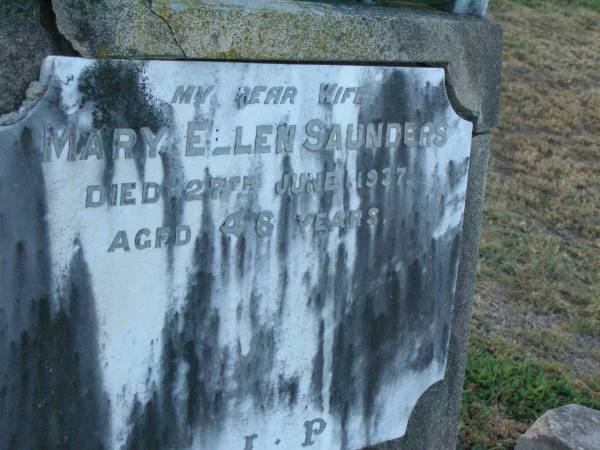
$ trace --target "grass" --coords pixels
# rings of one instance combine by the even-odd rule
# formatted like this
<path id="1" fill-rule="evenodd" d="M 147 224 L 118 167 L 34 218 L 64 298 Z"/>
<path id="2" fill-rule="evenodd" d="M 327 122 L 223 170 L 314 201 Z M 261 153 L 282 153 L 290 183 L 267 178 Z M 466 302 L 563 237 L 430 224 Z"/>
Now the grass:
<path id="1" fill-rule="evenodd" d="M 464 406 L 461 427 L 461 435 L 463 442 L 469 442 L 472 449 L 502 449 L 512 445 L 514 441 L 526 428 L 526 424 L 532 423 L 544 411 L 572 403 L 600 409 L 600 385 L 588 385 L 582 381 L 572 377 L 559 366 L 541 362 L 532 358 L 515 348 L 514 344 L 498 338 L 493 339 L 476 337 L 471 345 L 465 382 L 466 387 L 463 397 Z"/>
<path id="2" fill-rule="evenodd" d="M 600 0 L 497 0 L 491 2 L 490 17 L 502 25 L 505 33 L 503 72 L 503 113 L 500 126 L 494 133 L 483 230 L 478 284 L 462 414 L 461 447 L 473 449 L 512 449 L 517 438 L 543 411 L 568 403 L 579 403 L 600 409 L 600 59 Z"/>
<path id="3" fill-rule="evenodd" d="M 516 3 L 530 7 L 535 8 L 544 7 L 549 3 L 553 3 L 563 7 L 578 7 L 589 8 L 596 11 L 600 10 L 600 0 L 512 0 Z"/>

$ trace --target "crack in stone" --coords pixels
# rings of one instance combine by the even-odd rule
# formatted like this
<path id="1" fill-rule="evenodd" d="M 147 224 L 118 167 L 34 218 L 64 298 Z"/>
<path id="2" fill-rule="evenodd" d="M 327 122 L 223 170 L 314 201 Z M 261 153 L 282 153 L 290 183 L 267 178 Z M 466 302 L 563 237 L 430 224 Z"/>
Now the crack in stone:
<path id="1" fill-rule="evenodd" d="M 77 52 L 72 44 L 59 30 L 54 9 L 53 8 L 52 0 L 39 0 L 38 4 L 40 16 L 40 23 L 46 32 L 52 43 L 56 49 L 61 55 L 70 56 L 81 56 L 80 52 Z"/>
<path id="2" fill-rule="evenodd" d="M 162 16 L 156 11 L 153 8 L 153 0 L 148 0 L 149 11 L 166 25 L 173 40 L 181 52 L 183 57 L 187 57 L 187 54 L 178 40 L 176 34 L 174 30 L 166 18 Z"/>

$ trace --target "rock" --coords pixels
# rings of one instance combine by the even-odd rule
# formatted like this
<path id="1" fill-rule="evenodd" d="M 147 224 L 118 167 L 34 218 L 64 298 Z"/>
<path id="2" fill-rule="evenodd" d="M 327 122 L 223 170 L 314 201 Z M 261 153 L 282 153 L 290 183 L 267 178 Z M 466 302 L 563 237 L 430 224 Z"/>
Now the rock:
<path id="1" fill-rule="evenodd" d="M 525 434 L 521 436 L 514 450 L 600 450 L 600 411 L 582 406 L 570 404 L 547 412 L 537 420 Z"/>
<path id="2" fill-rule="evenodd" d="M 4 114 L 17 109 L 21 103 L 26 90 L 30 82 L 38 79 L 41 62 L 44 57 L 53 52 L 56 46 L 42 24 L 40 12 L 40 6 L 36 0 L 5 0 L 0 3 L 0 93 L 0 114 Z"/>
<path id="3" fill-rule="evenodd" d="M 99 1 L 77 0 L 51 0 L 56 19 L 57 28 L 71 42 L 73 46 L 83 57 L 138 57 L 149 58 L 155 56 L 182 57 L 184 54 L 174 37 L 168 24 L 152 10 L 152 2 L 144 0 L 103 0 Z"/>

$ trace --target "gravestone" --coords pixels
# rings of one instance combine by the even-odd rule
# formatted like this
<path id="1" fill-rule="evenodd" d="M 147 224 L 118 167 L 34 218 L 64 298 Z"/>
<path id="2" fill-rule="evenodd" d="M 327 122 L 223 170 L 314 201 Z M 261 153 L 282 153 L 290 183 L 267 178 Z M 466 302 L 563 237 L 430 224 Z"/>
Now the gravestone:
<path id="1" fill-rule="evenodd" d="M 469 31 L 472 40 L 438 48 L 426 38 L 397 53 L 378 46 L 363 60 L 365 46 L 339 52 L 341 60 L 329 61 L 332 49 L 322 48 L 323 61 L 285 61 L 293 58 L 254 57 L 237 48 L 236 58 L 256 61 L 172 61 L 47 57 L 42 68 L 43 98 L 16 123 L 0 128 L 0 237 L 2 304 L 0 311 L 0 408 L 13 412 L 0 419 L 0 447 L 13 448 L 270 449 L 453 448 L 462 379 L 469 305 L 475 264 L 489 128 L 496 118 L 495 101 L 497 73 L 489 63 L 498 53 L 497 28 L 484 20 L 383 8 L 306 6 L 270 12 L 331 20 L 333 15 L 386 29 L 413 20 L 419 28 L 438 21 L 443 24 L 430 38 Z M 258 25 L 258 33 L 279 52 L 280 29 Z M 450 59 L 457 47 L 488 56 L 480 61 Z M 215 12 L 211 27 L 238 14 L 235 6 Z M 478 44 L 477 28 L 496 33 L 494 43 Z M 184 6 L 171 6 L 173 14 L 181 14 Z M 235 27 L 238 39 L 247 31 Z"/>

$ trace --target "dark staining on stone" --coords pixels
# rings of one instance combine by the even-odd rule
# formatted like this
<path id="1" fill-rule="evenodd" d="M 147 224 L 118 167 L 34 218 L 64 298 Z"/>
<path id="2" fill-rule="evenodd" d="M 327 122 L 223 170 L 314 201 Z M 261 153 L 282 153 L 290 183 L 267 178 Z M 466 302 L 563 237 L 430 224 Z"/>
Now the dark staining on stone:
<path id="1" fill-rule="evenodd" d="M 299 377 L 295 376 L 287 379 L 281 375 L 279 376 L 278 397 L 279 403 L 282 404 L 286 403 L 291 408 L 295 405 L 298 399 L 299 383 Z"/>
<path id="2" fill-rule="evenodd" d="M 133 425 L 129 437 L 126 448 L 132 450 L 158 450 L 162 449 L 163 435 L 161 432 L 161 425 L 159 419 L 159 400 L 155 391 L 148 402 L 143 406 L 136 396 L 130 416 L 130 421 Z"/>
<path id="3" fill-rule="evenodd" d="M 451 188 L 454 188 L 459 181 L 467 174 L 469 165 L 469 158 L 467 158 L 459 164 L 457 164 L 451 161 L 449 164 L 447 169 L 448 175 L 449 184 Z"/>
<path id="4" fill-rule="evenodd" d="M 236 245 L 236 260 L 237 270 L 240 278 L 244 278 L 244 266 L 246 250 L 246 238 L 244 234 L 239 236 Z"/>
<path id="5" fill-rule="evenodd" d="M 103 60 L 95 62 L 84 69 L 78 81 L 79 90 L 82 95 L 82 107 L 89 102 L 92 106 L 93 126 L 98 129 L 131 128 L 137 130 L 148 126 L 155 134 L 161 127 L 169 125 L 171 112 L 169 105 L 154 97 L 150 89 L 148 80 L 144 72 L 145 68 L 144 64 L 132 61 L 121 61 Z M 140 179 L 144 180 L 145 155 L 142 142 L 138 139 L 133 148 L 133 154 Z M 114 163 L 112 159 L 112 152 L 105 152 L 105 166 L 104 183 L 107 188 L 112 182 Z M 103 136 L 105 149 L 112 149 L 112 135 L 106 132 Z M 83 138 L 79 142 L 86 142 Z"/>
<path id="6" fill-rule="evenodd" d="M 0 251 L 3 257 L 0 267 L 0 278 L 3 288 L 0 319 L 0 409 L 11 414 L 0 414 L 0 448 L 26 448 L 43 439 L 40 428 L 43 419 L 42 415 L 36 416 L 33 400 L 36 395 L 32 386 L 39 388 L 46 380 L 34 370 L 38 365 L 37 352 L 32 351 L 31 335 L 38 329 L 38 309 L 40 305 L 40 297 L 47 295 L 49 290 L 49 259 L 47 253 L 48 243 L 45 216 L 46 211 L 43 173 L 41 169 L 41 157 L 34 149 L 31 128 L 24 126 L 9 134 L 8 130 L 0 132 L 0 137 L 15 150 L 0 154 L 0 200 L 3 208 L 0 238 Z M 35 346 L 42 345 L 36 337 Z M 37 423 L 33 424 L 35 417 L 39 417 Z"/>
<path id="7" fill-rule="evenodd" d="M 434 356 L 434 344 L 431 338 L 427 338 L 425 341 L 420 344 L 416 350 L 416 355 L 412 361 L 410 361 L 409 368 L 415 371 L 421 371 L 426 369 L 430 364 Z"/>
<path id="8" fill-rule="evenodd" d="M 286 301 L 288 289 L 289 279 L 289 273 L 287 265 L 281 267 L 279 274 L 279 284 L 280 292 L 279 296 L 280 298 L 278 308 L 278 317 L 281 319 L 285 310 Z"/>
<path id="9" fill-rule="evenodd" d="M 390 367 L 402 367 L 401 371 L 423 370 L 435 360 L 442 364 L 445 359 L 458 256 L 455 236 L 432 239 L 437 218 L 431 217 L 432 199 L 447 195 L 450 186 L 439 177 L 427 186 L 424 181 L 425 161 L 422 152 L 409 150 L 403 145 L 393 154 L 387 151 L 360 151 L 358 159 L 358 170 L 365 172 L 373 168 L 379 171 L 386 167 L 406 167 L 405 180 L 410 177 L 411 185 L 404 184 L 403 189 L 390 189 L 381 185 L 359 192 L 363 212 L 373 207 L 379 208 L 379 221 L 374 228 L 364 225 L 357 230 L 354 266 L 348 275 L 344 258 L 345 249 L 339 246 L 332 276 L 328 281 L 333 287 L 334 312 L 336 321 L 333 336 L 330 400 L 332 411 L 339 418 L 342 428 L 342 449 L 348 446 L 346 425 L 350 416 L 361 410 L 365 424 L 371 424 L 376 416 L 376 401 L 386 381 L 401 378 L 404 374 L 390 371 Z M 414 78 L 398 70 L 384 79 L 378 96 L 384 103 L 369 107 L 361 107 L 359 123 L 384 121 L 398 123 L 436 121 L 444 117 L 447 106 L 443 83 L 419 89 Z M 420 106 L 415 114 L 413 108 L 405 108 L 397 98 Z M 456 180 L 467 172 L 456 170 Z M 318 350 L 313 361 L 318 361 Z M 371 428 L 367 425 L 367 436 Z M 399 349 L 409 350 L 401 353 Z"/>
<path id="10" fill-rule="evenodd" d="M 323 397 L 324 375 L 324 329 L 325 327 L 323 319 L 319 323 L 318 346 L 317 351 L 313 359 L 312 364 L 311 385 L 310 390 L 313 404 L 323 412 Z"/>
<path id="11" fill-rule="evenodd" d="M 284 312 L 289 280 L 289 274 L 287 268 L 289 264 L 288 259 L 289 242 L 296 231 L 292 228 L 295 224 L 294 218 L 297 208 L 292 197 L 292 193 L 286 192 L 281 195 L 279 215 L 277 222 L 277 252 L 280 263 L 279 284 L 280 294 L 279 292 L 278 315 L 280 319 Z M 292 168 L 289 155 L 283 157 L 281 174 L 292 173 Z"/>
<path id="12" fill-rule="evenodd" d="M 46 217 L 47 212 L 44 179 L 41 162 L 41 156 L 33 142 L 32 131 L 28 126 L 24 126 L 20 134 L 19 144 L 15 151 L 17 160 L 14 168 L 6 167 L 8 173 L 7 183 L 0 183 L 11 186 L 21 195 L 17 196 L 11 195 L 14 200 L 10 200 L 2 196 L 3 205 L 7 205 L 5 211 L 11 211 L 15 219 L 23 216 L 21 208 L 25 208 L 33 216 L 29 221 L 27 218 L 14 224 L 23 233 L 23 238 L 35 243 L 32 252 L 34 266 L 28 270 L 35 280 L 28 280 L 28 284 L 31 288 L 31 282 L 35 281 L 43 292 L 47 288 L 49 281 L 49 276 L 47 271 L 49 258 L 47 242 L 48 236 Z M 19 198 L 21 203 L 13 208 L 9 206 L 12 201 L 19 202 Z"/>
<path id="13" fill-rule="evenodd" d="M 97 328 L 93 299 L 91 294 L 89 274 L 80 248 L 71 260 L 66 291 L 58 299 L 59 306 L 56 313 L 52 312 L 50 302 L 47 297 L 31 301 L 31 314 L 30 323 L 10 345 L 11 351 L 6 363 L 10 369 L 3 381 L 3 411 L 15 411 L 0 420 L 2 431 L 0 438 L 1 448 L 13 449 L 30 448 L 46 448 L 77 449 L 83 448 L 104 449 L 109 424 L 108 401 L 103 392 L 98 358 Z"/>
<path id="14" fill-rule="evenodd" d="M 184 174 L 183 163 L 176 148 L 172 148 L 171 151 L 159 154 L 163 168 L 162 196 L 164 200 L 163 217 L 163 226 L 175 231 L 177 226 L 181 224 L 184 212 L 184 197 L 183 176 Z M 175 245 L 167 245 L 167 256 L 169 271 L 173 269 Z"/>
<path id="15" fill-rule="evenodd" d="M 334 317 L 336 321 L 342 317 L 344 313 L 348 299 L 348 275 L 346 267 L 347 252 L 344 243 L 340 243 L 336 252 L 335 270 L 333 277 L 333 289 L 334 311 Z"/>
<path id="16" fill-rule="evenodd" d="M 350 190 L 349 175 L 347 167 L 347 161 L 345 161 L 343 170 L 342 175 L 342 181 L 341 181 L 343 188 L 343 211 L 351 211 L 350 200 Z M 339 229 L 339 233 L 340 237 L 349 233 L 349 229 L 345 227 Z"/>
<path id="17" fill-rule="evenodd" d="M 226 284 L 229 279 L 230 264 L 231 262 L 229 258 L 230 249 L 231 245 L 231 237 L 226 235 L 223 232 L 221 235 L 221 268 L 220 266 L 221 277 Z"/>
<path id="18" fill-rule="evenodd" d="M 188 365 L 197 357 L 203 363 L 194 370 L 188 369 L 186 376 L 187 413 L 186 421 L 188 425 L 192 423 L 215 424 L 222 420 L 222 391 L 225 380 L 220 372 L 226 352 L 221 352 L 218 341 L 220 318 L 218 311 L 213 304 L 215 257 L 214 241 L 215 231 L 209 202 L 204 202 L 200 230 L 196 243 L 194 254 L 194 261 L 196 268 L 190 279 L 183 314 L 183 330 L 179 338 L 179 352 Z"/>
<path id="19" fill-rule="evenodd" d="M 56 320 L 63 323 L 56 329 L 56 334 L 64 339 L 54 347 L 60 353 L 58 374 L 62 371 L 64 376 L 57 379 L 57 394 L 65 404 L 62 410 L 67 410 L 70 405 L 77 405 L 65 427 L 73 436 L 70 441 L 73 448 L 96 447 L 104 447 L 104 441 L 108 431 L 108 401 L 103 392 L 99 358 L 99 352 L 97 319 L 90 275 L 84 256 L 83 249 L 80 243 L 76 241 L 74 245 L 76 249 L 70 265 L 66 291 L 61 300 L 62 304 Z"/>
<path id="20" fill-rule="evenodd" d="M 332 352 L 335 356 L 332 365 L 331 378 L 330 399 L 329 397 L 332 412 L 338 416 L 342 430 L 342 449 L 347 448 L 348 439 L 346 426 L 348 422 L 349 416 L 355 404 L 355 400 L 359 393 L 355 391 L 355 385 L 352 372 L 354 364 L 354 355 L 359 349 L 355 349 L 352 335 L 353 330 L 345 328 L 345 323 L 340 323 L 335 326 Z"/>
<path id="21" fill-rule="evenodd" d="M 259 318 L 258 314 L 259 304 L 263 298 L 253 289 L 250 296 L 249 303 L 249 308 L 250 320 L 251 326 L 253 331 L 259 328 Z"/>
<path id="22" fill-rule="evenodd" d="M 193 340 L 188 340 L 184 345 L 183 359 L 188 364 L 188 370 L 186 374 L 186 382 L 188 387 L 186 408 L 187 424 L 191 425 L 195 424 L 199 416 L 199 401 L 202 394 L 200 391 L 200 386 L 198 382 L 200 371 L 200 363 Z M 214 400 L 218 400 L 217 396 Z M 218 404 L 214 405 L 218 407 Z"/>
<path id="23" fill-rule="evenodd" d="M 270 385 L 270 375 L 273 369 L 276 348 L 274 327 L 262 324 L 254 331 L 250 343 L 249 350 L 244 356 L 239 345 L 236 351 L 233 380 L 238 387 L 233 390 L 235 401 L 241 401 L 247 398 L 253 401 L 255 407 L 261 409 L 273 407 L 277 385 Z"/>
<path id="24" fill-rule="evenodd" d="M 15 243 L 14 260 L 15 261 L 14 268 L 14 284 L 15 288 L 14 297 L 14 311 L 12 317 L 13 324 L 20 327 L 23 323 L 21 310 L 27 278 L 26 274 L 27 268 L 27 262 L 25 252 L 25 241 L 20 240 Z"/>
<path id="25" fill-rule="evenodd" d="M 357 229 L 354 267 L 347 268 L 348 249 L 341 243 L 333 255 L 328 254 L 328 232 L 314 240 L 318 255 L 316 279 L 305 273 L 302 281 L 310 287 L 309 305 L 319 323 L 310 381 L 310 398 L 316 408 L 324 409 L 325 345 L 329 345 L 333 356 L 329 404 L 342 425 L 342 448 L 349 446 L 345 430 L 351 415 L 362 412 L 366 425 L 376 420 L 376 401 L 385 382 L 404 374 L 388 371 L 392 360 L 399 366 L 418 370 L 445 359 L 460 236 L 432 238 L 436 220 L 427 212 L 449 188 L 438 180 L 431 186 L 423 185 L 423 158 L 418 154 L 410 156 L 404 147 L 395 154 L 360 151 L 359 170 L 402 165 L 414 183 L 396 191 L 380 186 L 361 194 L 361 209 L 380 208 L 379 223 L 375 229 L 365 224 Z M 47 299 L 49 265 L 43 178 L 38 155 L 33 150 L 31 131 L 24 131 L 15 144 L 25 150 L 17 157 L 0 155 L 7 164 L 0 165 L 2 204 L 25 220 L 0 234 L 0 251 L 14 255 L 19 267 L 0 267 L 1 274 L 11 293 L 0 313 L 0 409 L 15 414 L 0 417 L 0 448 L 104 448 L 109 419 L 107 401 L 103 396 L 97 358 L 97 328 L 89 277 L 79 242 L 55 313 Z M 266 410 L 277 404 L 292 408 L 299 405 L 300 376 L 274 373 L 277 323 L 262 323 L 260 315 L 261 296 L 253 290 L 248 301 L 252 334 L 248 351 L 242 352 L 240 342 L 230 347 L 218 342 L 222 324 L 215 285 L 215 273 L 224 276 L 217 260 L 225 261 L 233 249 L 231 237 L 221 243 L 221 255 L 215 248 L 217 230 L 208 199 L 202 203 L 202 216 L 183 306 L 166 314 L 163 332 L 159 381 L 147 387 L 151 397 L 142 401 L 136 399 L 130 415 L 131 427 L 125 449 L 185 448 L 190 446 L 193 432 L 208 436 L 243 402 L 250 399 L 257 410 Z M 384 94 L 385 104 L 361 111 L 359 121 L 418 121 L 392 99 L 409 97 L 414 89 L 411 78 L 398 72 L 384 81 Z M 289 235 L 298 204 L 282 199 L 276 248 L 284 268 L 287 264 Z M 172 180 L 171 198 L 166 209 L 177 225 L 181 219 L 179 162 L 161 154 L 166 177 Z M 99 126 L 137 127 L 127 114 L 107 118 L 92 94 L 96 75 L 87 75 L 90 95 L 85 101 L 93 101 Z M 242 233 L 235 245 L 235 262 L 241 278 L 258 242 Z M 323 308 L 327 301 L 334 302 L 333 342 L 326 344 Z M 441 104 L 442 86 L 428 86 L 421 114 Z M 4 185 L 22 186 L 29 210 L 2 190 Z M 23 326 L 16 329 L 8 322 L 18 300 L 23 303 Z M 448 171 L 450 182 L 460 180 L 462 168 L 437 168 Z M 319 210 L 330 213 L 332 196 L 322 195 Z M 323 155 L 323 170 L 337 169 L 335 160 Z M 21 225 L 32 231 L 25 242 L 17 230 Z M 281 272 L 282 287 L 287 288 L 289 273 Z M 104 104 L 107 112 L 119 111 L 119 105 Z M 19 296 L 13 287 L 26 285 Z M 17 277 L 24 277 L 32 283 L 22 283 Z M 68 444 L 58 440 L 69 435 Z M 144 117 L 142 127 L 152 122 Z M 344 206 L 350 195 L 344 191 Z M 254 263 L 260 262 L 255 252 Z"/>
<path id="26" fill-rule="evenodd" d="M 438 218 L 439 219 L 441 220 L 444 216 L 446 212 L 446 196 L 444 195 L 442 195 L 439 200 L 439 206 L 438 204 L 439 209 Z"/>
<path id="27" fill-rule="evenodd" d="M 7 257 L 0 267 L 0 278 L 3 287 L 2 310 L 0 320 L 0 410 L 8 413 L 0 415 L 0 449 L 32 449 L 59 448 L 68 450 L 81 448 L 104 449 L 110 419 L 107 400 L 103 392 L 98 358 L 97 322 L 89 272 L 79 242 L 74 243 L 75 250 L 62 284 L 65 289 L 57 294 L 54 301 L 50 300 L 50 265 L 44 182 L 40 153 L 36 149 L 32 131 L 25 123 L 10 130 L 0 132 L 0 139 L 13 142 L 14 151 L 1 153 L 0 158 L 0 201 L 6 213 L 0 240 L 0 251 Z M 18 324 L 11 319 L 16 309 L 20 307 Z M 18 196 L 6 191 L 6 185 L 19 192 Z"/>
<path id="28" fill-rule="evenodd" d="M 191 426 L 202 425 L 217 425 L 222 416 L 221 396 L 220 391 L 225 379 L 219 370 L 223 363 L 224 354 L 220 349 L 217 342 L 220 323 L 220 319 L 216 309 L 212 306 L 214 253 L 213 241 L 214 232 L 209 202 L 204 203 L 199 234 L 195 241 L 194 254 L 195 267 L 189 278 L 185 304 L 181 313 L 171 312 L 167 313 L 163 334 L 162 364 L 159 387 L 155 389 L 152 398 L 141 408 L 142 412 L 134 415 L 135 409 L 132 413 L 133 426 L 126 445 L 126 449 L 136 449 L 139 442 L 147 442 L 150 438 L 158 443 L 157 448 L 183 448 L 191 441 Z M 182 404 L 176 387 L 177 375 L 182 368 L 185 375 L 184 385 L 185 389 L 184 399 Z M 146 418 L 155 415 L 155 419 L 149 423 Z"/>
<path id="29" fill-rule="evenodd" d="M 362 332 L 366 335 L 364 354 L 366 364 L 363 397 L 363 411 L 365 416 L 371 418 L 375 412 L 375 402 L 382 380 L 384 369 L 389 366 L 389 362 L 395 355 L 396 349 L 399 344 L 399 336 L 402 330 L 398 327 L 401 310 L 400 303 L 399 280 L 397 274 L 391 270 L 385 276 L 384 284 L 379 292 L 365 296 L 365 308 L 361 320 L 369 324 L 368 329 Z"/>
<path id="30" fill-rule="evenodd" d="M 325 303 L 328 293 L 328 288 L 330 281 L 330 258 L 329 253 L 325 251 L 326 252 L 319 252 L 317 258 L 318 258 L 317 265 L 318 272 L 317 276 L 318 276 L 315 286 L 310 290 L 311 294 L 308 300 L 309 304 L 312 305 L 316 313 L 320 314 L 325 305 Z M 322 245 L 320 241 L 318 245 Z"/>
<path id="31" fill-rule="evenodd" d="M 292 208 L 292 196 L 289 192 L 285 192 L 281 196 L 279 215 L 277 223 L 278 229 L 277 250 L 280 258 L 285 265 L 288 252 L 290 225 L 294 220 L 294 211 Z M 292 173 L 292 168 L 289 155 L 287 154 L 283 157 L 281 174 Z"/>
<path id="32" fill-rule="evenodd" d="M 164 444 L 169 443 L 175 440 L 174 427 L 170 424 L 175 424 L 177 419 L 177 412 L 179 409 L 172 394 L 176 388 L 179 352 L 176 341 L 177 337 L 172 328 L 178 326 L 180 319 L 179 313 L 175 313 L 169 316 L 162 333 L 163 337 L 163 347 L 162 351 L 160 372 L 161 376 L 160 381 L 160 390 L 154 392 L 152 402 L 148 407 L 148 414 L 152 417 L 156 416 L 156 426 L 151 426 L 144 421 L 136 420 L 132 412 L 132 418 L 134 426 L 129 437 L 135 439 L 139 436 L 143 436 L 154 433 L 158 433 L 157 441 Z M 160 416 L 160 424 L 158 419 Z M 157 396 L 161 394 L 160 398 Z"/>
<path id="33" fill-rule="evenodd" d="M 163 343 L 160 379 L 156 386 L 150 386 L 153 392 L 149 401 L 144 404 L 136 403 L 131 414 L 132 428 L 126 444 L 126 449 L 167 448 L 185 448 L 191 445 L 192 436 L 199 431 L 201 440 L 214 433 L 228 416 L 239 408 L 240 403 L 250 400 L 257 410 L 266 410 L 280 401 L 291 407 L 297 403 L 299 394 L 299 377 L 275 376 L 276 382 L 272 383 L 276 349 L 275 324 L 262 322 L 259 315 L 260 297 L 254 289 L 248 300 L 252 334 L 247 351 L 243 353 L 240 341 L 234 347 L 219 343 L 219 335 L 222 324 L 215 282 L 222 269 L 218 263 L 218 256 L 225 258 L 231 251 L 219 254 L 215 247 L 218 225 L 214 221 L 208 197 L 202 207 L 200 229 L 195 242 L 193 258 L 194 265 L 189 276 L 185 299 L 180 312 L 168 311 L 163 330 Z M 242 264 L 247 245 L 246 240 L 240 247 L 238 238 L 237 252 Z M 179 375 L 183 375 L 183 391 L 179 385 Z M 228 241 L 222 248 L 231 249 L 232 244 Z"/>
<path id="34" fill-rule="evenodd" d="M 302 281 L 306 288 L 307 286 L 307 289 L 310 285 L 311 281 L 311 274 L 309 270 L 306 270 L 302 277 Z"/>

